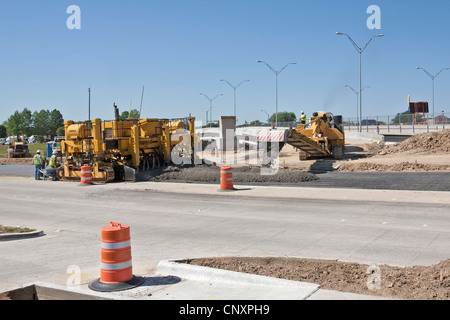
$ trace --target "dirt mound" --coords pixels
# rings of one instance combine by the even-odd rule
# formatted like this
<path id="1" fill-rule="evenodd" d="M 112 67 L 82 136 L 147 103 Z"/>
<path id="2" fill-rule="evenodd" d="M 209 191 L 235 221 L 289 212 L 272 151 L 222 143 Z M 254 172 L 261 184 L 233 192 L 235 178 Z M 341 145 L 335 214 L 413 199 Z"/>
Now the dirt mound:
<path id="1" fill-rule="evenodd" d="M 181 167 L 175 166 L 171 166 L 152 171 L 143 179 L 147 181 L 159 182 L 166 181 L 189 182 L 220 183 L 220 167 L 201 165 L 199 166 L 187 166 Z M 233 179 L 235 183 L 263 183 L 267 182 L 274 183 L 298 183 L 318 180 L 317 176 L 309 172 L 297 171 L 279 171 L 275 174 L 271 175 L 263 175 L 261 169 L 262 168 L 250 167 L 237 167 L 233 169 Z"/>
<path id="2" fill-rule="evenodd" d="M 387 297 L 398 299 L 417 300 L 450 300 L 450 260 L 443 261 L 436 265 L 431 266 L 396 267 L 386 265 L 372 266 L 360 264 L 323 260 L 317 260 L 290 258 L 242 258 L 226 257 L 224 258 L 216 258 L 194 259 L 187 262 L 190 264 L 247 273 L 318 284 L 324 289 Z"/>
<path id="3" fill-rule="evenodd" d="M 441 172 L 446 172 L 450 171 L 450 164 L 446 165 L 442 165 L 428 164 L 418 163 L 404 162 L 392 164 L 393 165 L 385 164 L 371 163 L 367 162 L 353 163 L 346 162 L 341 165 L 338 170 L 341 171 L 359 172 L 366 171 L 394 172 L 408 171 L 423 172 L 428 172 L 432 171 Z"/>
<path id="4" fill-rule="evenodd" d="M 413 151 L 418 153 L 422 152 L 439 153 L 437 152 L 450 153 L 450 130 L 444 130 L 439 132 L 433 132 L 415 135 L 406 140 L 401 142 L 384 148 L 378 151 L 378 154 L 381 155 L 400 153 L 409 151 Z"/>
<path id="5" fill-rule="evenodd" d="M 26 165 L 27 164 L 32 165 L 33 163 L 32 158 L 12 158 L 0 157 L 0 165 L 15 164 L 22 164 Z"/>

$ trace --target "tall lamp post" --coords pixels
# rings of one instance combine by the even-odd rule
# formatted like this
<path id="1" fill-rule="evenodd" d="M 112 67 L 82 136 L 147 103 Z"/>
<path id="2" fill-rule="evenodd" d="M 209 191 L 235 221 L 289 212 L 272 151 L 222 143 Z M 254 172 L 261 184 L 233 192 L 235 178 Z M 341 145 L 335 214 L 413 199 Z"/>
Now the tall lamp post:
<path id="1" fill-rule="evenodd" d="M 367 43 L 362 47 L 359 47 L 355 42 L 348 34 L 339 32 L 336 32 L 336 35 L 345 35 L 350 41 L 358 52 L 359 54 L 359 75 L 360 81 L 359 79 L 360 84 L 359 93 L 359 98 L 360 102 L 359 105 L 360 113 L 359 111 L 360 118 L 359 127 L 359 131 L 362 132 L 362 128 L 361 124 L 362 118 L 362 54 L 372 40 L 377 37 L 382 37 L 385 35 L 383 34 L 375 35 L 371 37 Z"/>
<path id="2" fill-rule="evenodd" d="M 261 110 L 261 112 L 264 112 L 267 116 L 268 121 L 267 121 L 269 124 L 270 116 L 265 110 Z"/>
<path id="3" fill-rule="evenodd" d="M 212 124 L 212 103 L 217 97 L 222 96 L 223 96 L 223 94 L 219 94 L 217 95 L 213 98 L 212 99 L 205 94 L 201 93 L 199 94 L 202 95 L 206 98 L 206 99 L 210 101 L 210 107 L 209 111 L 210 121 Z"/>
<path id="4" fill-rule="evenodd" d="M 350 89 L 356 94 L 357 98 L 357 109 L 356 107 L 357 120 L 358 124 L 360 123 L 359 114 L 359 92 L 350 86 L 348 85 L 346 85 L 344 86 Z M 366 86 L 364 87 L 363 87 L 361 91 L 362 91 L 366 88 L 370 88 L 370 86 Z"/>
<path id="5" fill-rule="evenodd" d="M 241 83 L 236 86 L 227 81 L 228 80 L 221 79 L 220 81 L 228 83 L 228 84 L 234 91 L 234 115 L 237 120 L 236 101 L 236 92 L 239 87 L 244 83 L 246 82 L 250 82 L 250 80 L 245 80 L 241 82 Z"/>
<path id="6" fill-rule="evenodd" d="M 295 62 L 289 63 L 281 69 L 280 70 L 276 70 L 266 62 L 264 61 L 257 61 L 258 63 L 262 63 L 266 64 L 269 69 L 276 75 L 276 127 L 278 127 L 278 77 L 281 72 L 289 65 L 292 64 L 296 64 Z"/>
<path id="7" fill-rule="evenodd" d="M 422 67 L 418 67 L 415 69 L 420 69 L 422 70 L 431 78 L 432 82 L 432 111 L 433 123 L 434 125 L 435 111 L 435 87 L 434 82 L 437 77 L 441 72 L 445 70 L 449 70 L 450 68 L 446 67 L 439 71 L 437 74 L 433 75 L 423 68 Z"/>
<path id="8" fill-rule="evenodd" d="M 90 120 L 91 110 L 91 88 L 88 88 L 88 97 L 89 95 L 88 104 L 88 119 L 90 122 L 91 118 Z"/>

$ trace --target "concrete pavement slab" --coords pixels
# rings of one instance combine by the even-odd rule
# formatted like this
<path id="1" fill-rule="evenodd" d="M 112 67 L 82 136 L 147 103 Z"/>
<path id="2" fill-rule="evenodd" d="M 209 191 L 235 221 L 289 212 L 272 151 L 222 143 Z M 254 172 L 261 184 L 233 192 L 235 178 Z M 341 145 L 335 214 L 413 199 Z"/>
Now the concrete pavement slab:
<path id="1" fill-rule="evenodd" d="M 281 300 L 285 301 L 306 300 L 382 300 L 387 299 L 382 297 L 357 294 L 327 290 L 322 290 L 318 284 L 287 280 L 212 268 L 190 265 L 181 260 L 164 260 L 159 263 L 155 274 L 143 276 L 144 280 L 143 284 L 138 287 L 129 290 L 104 293 L 90 290 L 87 285 L 73 286 L 64 286 L 43 282 L 28 283 L 23 285 L 23 292 L 19 295 L 20 287 L 9 291 L 14 293 L 11 297 L 33 298 L 29 295 L 25 296 L 31 289 L 39 300 L 175 300 L 208 301 L 214 300 L 231 301 L 247 300 L 252 301 L 270 301 Z"/>

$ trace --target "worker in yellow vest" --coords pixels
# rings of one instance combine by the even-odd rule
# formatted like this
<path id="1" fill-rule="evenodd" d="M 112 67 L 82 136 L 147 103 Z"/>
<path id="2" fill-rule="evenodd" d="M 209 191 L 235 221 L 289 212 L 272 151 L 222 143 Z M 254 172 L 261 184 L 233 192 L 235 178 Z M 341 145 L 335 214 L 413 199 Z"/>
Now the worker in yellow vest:
<path id="1" fill-rule="evenodd" d="M 306 114 L 305 114 L 303 110 L 300 118 L 301 125 L 302 124 L 306 124 L 307 118 Z"/>
<path id="2" fill-rule="evenodd" d="M 52 157 L 50 158 L 49 165 L 52 167 L 50 168 L 56 169 L 58 165 L 57 160 L 57 152 L 58 154 L 57 150 L 54 150 L 52 154 Z"/>
<path id="3" fill-rule="evenodd" d="M 40 179 L 42 176 L 41 170 L 43 169 L 44 163 L 45 165 L 44 159 L 41 155 L 41 151 L 39 150 L 37 150 L 36 154 L 33 158 L 33 162 L 35 166 L 35 180 L 40 180 Z"/>

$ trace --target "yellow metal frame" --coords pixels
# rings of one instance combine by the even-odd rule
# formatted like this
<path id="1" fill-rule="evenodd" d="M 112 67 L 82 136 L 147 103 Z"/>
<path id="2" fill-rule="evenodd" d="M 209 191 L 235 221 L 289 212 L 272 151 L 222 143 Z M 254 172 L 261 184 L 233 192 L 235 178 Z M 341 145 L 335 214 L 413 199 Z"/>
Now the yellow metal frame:
<path id="1" fill-rule="evenodd" d="M 77 124 L 72 121 L 65 121 L 64 125 L 66 137 L 61 143 L 61 153 L 66 156 L 66 161 L 59 173 L 68 179 L 80 179 L 80 165 L 76 159 L 89 156 L 92 167 L 93 180 L 100 180 L 109 179 L 110 171 L 115 165 L 125 165 L 137 170 L 141 164 L 141 157 L 161 157 L 163 161 L 167 163 L 171 161 L 171 152 L 178 143 L 189 141 L 193 151 L 195 139 L 195 118 L 189 116 L 187 126 L 181 121 L 171 121 L 164 119 L 131 119 L 127 121 L 104 121 L 97 119 L 91 120 L 91 128 L 86 124 Z"/>

